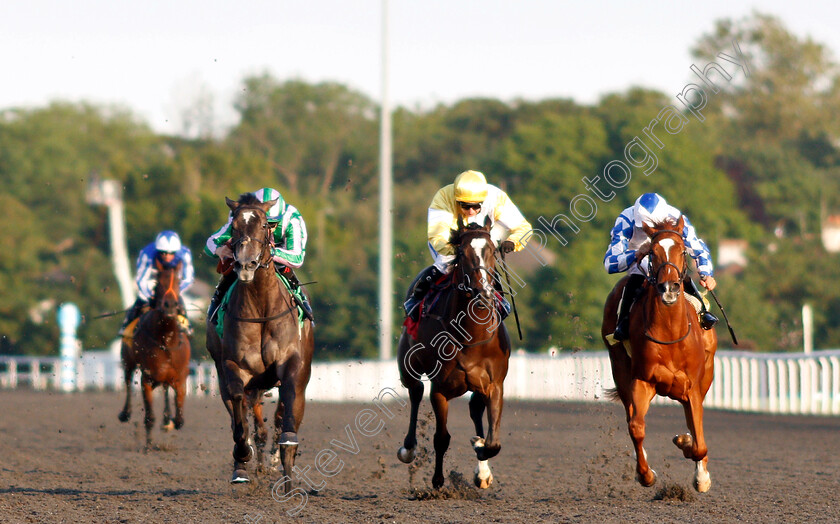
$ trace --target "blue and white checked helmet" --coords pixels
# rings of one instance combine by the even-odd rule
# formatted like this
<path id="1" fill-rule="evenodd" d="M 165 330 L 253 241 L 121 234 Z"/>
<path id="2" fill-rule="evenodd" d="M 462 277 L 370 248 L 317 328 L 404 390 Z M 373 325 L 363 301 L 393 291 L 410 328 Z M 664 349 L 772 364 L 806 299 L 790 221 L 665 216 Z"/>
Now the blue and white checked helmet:
<path id="1" fill-rule="evenodd" d="M 671 208 L 667 203 L 664 198 L 656 193 L 645 193 L 638 198 L 634 205 L 634 222 L 636 227 L 641 227 L 643 223 L 649 226 L 663 221 L 671 216 L 670 212 Z"/>
<path id="2" fill-rule="evenodd" d="M 266 213 L 268 222 L 279 222 L 282 218 L 283 212 L 285 209 L 285 203 L 281 194 L 275 189 L 266 187 L 258 190 L 253 193 L 261 202 L 266 202 L 272 200 L 277 199 L 277 203 L 269 209 L 270 210 Z"/>
<path id="3" fill-rule="evenodd" d="M 174 231 L 166 230 L 158 234 L 155 240 L 155 247 L 158 252 L 175 253 L 181 249 L 182 245 L 178 234 Z"/>

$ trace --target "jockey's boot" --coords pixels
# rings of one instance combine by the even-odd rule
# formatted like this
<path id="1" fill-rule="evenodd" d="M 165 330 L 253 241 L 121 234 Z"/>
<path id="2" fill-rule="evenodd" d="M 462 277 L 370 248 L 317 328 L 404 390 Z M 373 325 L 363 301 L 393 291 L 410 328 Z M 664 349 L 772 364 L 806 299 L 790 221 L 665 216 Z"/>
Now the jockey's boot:
<path id="1" fill-rule="evenodd" d="M 433 283 L 443 275 L 436 266 L 432 265 L 424 269 L 415 279 L 413 283 L 413 288 L 404 304 L 406 315 L 411 317 L 416 320 L 417 307 L 428 292 Z"/>
<path id="2" fill-rule="evenodd" d="M 283 266 L 279 264 L 275 264 L 276 269 L 287 279 L 293 291 L 298 291 L 301 287 L 299 280 L 291 267 L 287 266 Z M 309 319 L 314 324 L 315 321 L 312 309 L 307 296 L 303 291 L 300 291 L 300 295 L 302 299 L 298 298 L 294 293 L 292 295 L 296 303 L 300 306 L 303 311 L 305 318 Z"/>
<path id="3" fill-rule="evenodd" d="M 629 339 L 629 316 L 631 308 L 637 297 L 646 277 L 642 275 L 631 275 L 628 280 L 622 292 L 622 297 L 620 303 L 617 324 L 613 335 L 616 340 L 621 341 Z"/>
<path id="4" fill-rule="evenodd" d="M 236 273 L 232 271 L 222 275 L 217 285 L 213 296 L 209 305 L 207 315 L 211 320 L 212 323 L 216 324 L 217 312 L 218 308 L 224 296 L 230 288 L 233 283 L 236 279 Z"/>
<path id="5" fill-rule="evenodd" d="M 701 310 L 699 314 L 701 327 L 705 330 L 709 330 L 720 320 L 716 316 L 709 312 L 706 307 L 704 298 L 701 294 L 694 281 L 690 277 L 686 277 L 684 281 L 685 289 L 686 292 L 694 296 L 700 300 Z"/>
<path id="6" fill-rule="evenodd" d="M 147 304 L 145 301 L 138 297 L 133 305 L 127 310 L 124 318 L 120 327 L 118 331 L 118 336 L 123 336 L 128 325 L 135 319 L 139 316 L 143 308 Z"/>

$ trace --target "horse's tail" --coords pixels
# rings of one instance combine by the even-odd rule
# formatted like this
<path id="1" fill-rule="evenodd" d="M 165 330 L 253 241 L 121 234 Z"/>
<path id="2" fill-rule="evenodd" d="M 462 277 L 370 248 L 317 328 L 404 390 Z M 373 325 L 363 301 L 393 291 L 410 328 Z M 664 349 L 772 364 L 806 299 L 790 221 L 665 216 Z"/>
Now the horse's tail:
<path id="1" fill-rule="evenodd" d="M 604 393 L 604 394 L 609 400 L 614 401 L 621 401 L 620 395 L 618 389 L 619 388 L 608 388 Z"/>

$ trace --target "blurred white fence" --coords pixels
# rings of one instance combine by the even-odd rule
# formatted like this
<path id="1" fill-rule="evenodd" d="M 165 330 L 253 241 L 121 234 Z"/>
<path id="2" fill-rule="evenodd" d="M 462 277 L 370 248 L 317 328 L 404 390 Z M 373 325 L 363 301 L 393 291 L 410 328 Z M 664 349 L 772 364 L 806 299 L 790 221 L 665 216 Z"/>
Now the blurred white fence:
<path id="1" fill-rule="evenodd" d="M 795 414 L 840 415 L 840 349 L 803 354 L 774 354 L 719 351 L 716 357 L 715 379 L 704 403 L 706 407 L 741 411 Z M 509 371 L 505 384 L 505 397 L 509 399 L 603 401 L 605 389 L 614 387 L 608 355 L 605 351 L 550 355 L 515 354 L 511 357 Z M 351 361 L 313 364 L 312 375 L 306 397 L 311 400 L 368 402 L 388 387 L 407 398 L 407 393 L 400 385 L 396 361 Z M 61 389 L 59 379 L 62 363 L 59 357 L 30 357 L 0 356 L 0 388 L 28 387 L 36 390 Z M 123 372 L 119 363 L 107 351 L 75 360 L 76 390 L 120 390 L 124 388 Z M 192 362 L 187 394 L 219 394 L 215 365 L 210 362 Z M 657 403 L 673 402 L 657 396 Z"/>

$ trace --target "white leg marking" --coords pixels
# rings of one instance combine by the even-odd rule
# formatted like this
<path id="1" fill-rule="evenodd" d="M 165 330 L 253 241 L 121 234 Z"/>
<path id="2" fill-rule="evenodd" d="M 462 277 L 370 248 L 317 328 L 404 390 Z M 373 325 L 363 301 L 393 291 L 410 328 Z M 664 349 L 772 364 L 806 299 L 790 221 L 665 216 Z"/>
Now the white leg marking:
<path id="1" fill-rule="evenodd" d="M 703 460 L 695 462 L 695 471 L 694 486 L 697 491 L 701 493 L 707 492 L 711 486 L 710 474 L 706 468 Z"/>
<path id="2" fill-rule="evenodd" d="M 475 485 L 481 489 L 486 489 L 492 484 L 493 478 L 492 473 L 490 469 L 488 460 L 478 461 L 478 463 L 474 472 L 474 479 Z M 484 439 L 476 436 L 470 439 L 474 449 L 484 447 L 485 443 Z"/>

